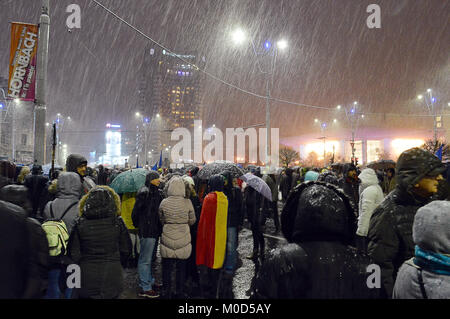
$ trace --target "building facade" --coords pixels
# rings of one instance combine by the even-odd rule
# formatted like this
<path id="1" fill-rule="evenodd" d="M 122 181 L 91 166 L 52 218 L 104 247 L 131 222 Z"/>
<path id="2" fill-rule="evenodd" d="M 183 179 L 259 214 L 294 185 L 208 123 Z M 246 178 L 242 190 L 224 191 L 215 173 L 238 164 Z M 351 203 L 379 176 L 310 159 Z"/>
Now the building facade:
<path id="1" fill-rule="evenodd" d="M 204 76 L 200 70 L 204 67 L 206 60 L 196 52 L 173 53 L 156 47 L 146 46 L 141 80 L 139 88 L 139 112 L 142 116 L 142 124 L 137 129 L 136 145 L 139 157 L 146 160 L 149 165 L 153 166 L 159 159 L 161 150 L 164 157 L 168 159 L 171 133 L 175 128 L 186 128 L 192 131 L 194 127 L 194 120 L 201 120 L 203 116 L 202 95 L 202 85 Z"/>
<path id="2" fill-rule="evenodd" d="M 18 163 L 33 163 L 34 142 L 33 137 L 33 118 L 34 102 L 29 102 L 21 101 L 17 103 L 10 99 L 6 99 L 8 84 L 8 79 L 0 77 L 0 158 L 5 159 L 12 160 Z"/>

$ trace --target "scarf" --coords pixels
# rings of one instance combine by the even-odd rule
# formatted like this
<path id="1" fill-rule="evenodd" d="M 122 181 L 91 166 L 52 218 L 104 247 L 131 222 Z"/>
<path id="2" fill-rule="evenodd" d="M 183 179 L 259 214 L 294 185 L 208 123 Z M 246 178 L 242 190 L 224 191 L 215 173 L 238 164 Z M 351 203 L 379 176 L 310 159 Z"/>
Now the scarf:
<path id="1" fill-rule="evenodd" d="M 437 274 L 444 275 L 450 275 L 450 256 L 448 255 L 440 254 L 428 251 L 422 249 L 418 246 L 415 246 L 415 253 L 414 264 L 426 270 Z"/>

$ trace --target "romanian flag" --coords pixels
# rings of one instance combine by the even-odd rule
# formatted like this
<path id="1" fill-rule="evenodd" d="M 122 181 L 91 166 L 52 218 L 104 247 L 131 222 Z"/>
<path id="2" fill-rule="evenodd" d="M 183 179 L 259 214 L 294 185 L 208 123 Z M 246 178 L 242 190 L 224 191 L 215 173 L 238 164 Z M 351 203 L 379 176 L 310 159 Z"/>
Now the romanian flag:
<path id="1" fill-rule="evenodd" d="M 225 259 L 227 235 L 227 223 L 228 201 L 226 195 L 222 192 L 212 192 L 207 195 L 204 200 L 197 232 L 196 253 L 196 265 L 204 265 L 209 268 L 216 269 L 222 268 Z"/>

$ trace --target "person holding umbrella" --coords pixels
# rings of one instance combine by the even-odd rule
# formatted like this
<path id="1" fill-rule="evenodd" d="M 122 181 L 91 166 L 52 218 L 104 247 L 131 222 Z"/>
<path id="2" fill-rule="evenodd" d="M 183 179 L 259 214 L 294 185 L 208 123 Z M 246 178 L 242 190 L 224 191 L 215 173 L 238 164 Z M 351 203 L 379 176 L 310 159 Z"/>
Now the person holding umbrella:
<path id="1" fill-rule="evenodd" d="M 247 183 L 247 185 L 244 191 L 244 200 L 248 221 L 250 222 L 253 239 L 253 253 L 246 258 L 251 259 L 256 259 L 259 255 L 263 260 L 264 258 L 265 243 L 262 231 L 263 211 L 262 213 L 264 198 L 272 202 L 272 193 L 269 186 L 259 177 L 251 173 L 247 173 L 240 178 Z"/>

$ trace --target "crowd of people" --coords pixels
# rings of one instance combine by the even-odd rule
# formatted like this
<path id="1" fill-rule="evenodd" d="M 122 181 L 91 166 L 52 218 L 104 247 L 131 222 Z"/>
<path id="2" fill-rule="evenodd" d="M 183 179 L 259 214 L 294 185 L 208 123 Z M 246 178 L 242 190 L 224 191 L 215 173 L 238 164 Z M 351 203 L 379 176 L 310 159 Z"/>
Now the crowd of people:
<path id="1" fill-rule="evenodd" d="M 237 250 L 239 234 L 244 226 L 251 230 L 254 248 L 245 257 L 255 262 L 255 272 L 249 291 L 250 299 L 337 298 L 450 298 L 450 190 L 448 168 L 436 156 L 418 147 L 402 152 L 395 166 L 384 171 L 357 167 L 352 163 L 326 168 L 285 168 L 281 171 L 251 166 L 246 170 L 266 183 L 272 195 L 268 198 L 242 180 L 233 171 L 225 170 L 202 179 L 198 175 L 200 168 L 147 170 L 144 186 L 134 192 L 117 194 L 110 186 L 117 176 L 128 169 L 89 168 L 83 155 L 72 154 L 67 158 L 64 170 L 55 170 L 44 176 L 41 166 L 23 167 L 0 166 L 0 298 L 80 298 L 119 298 L 124 288 L 123 268 L 136 268 L 138 275 L 139 296 L 145 298 L 179 298 L 233 299 L 233 278 L 242 261 Z M 282 234 L 289 243 L 267 252 L 263 232 L 268 219 L 273 220 L 275 234 Z M 73 287 L 68 286 L 68 265 L 79 265 L 81 272 L 80 285 Z M 380 268 L 380 276 L 373 286 L 368 284 L 370 264 Z M 158 252 L 161 259 L 162 276 L 156 275 L 155 268 Z"/>

